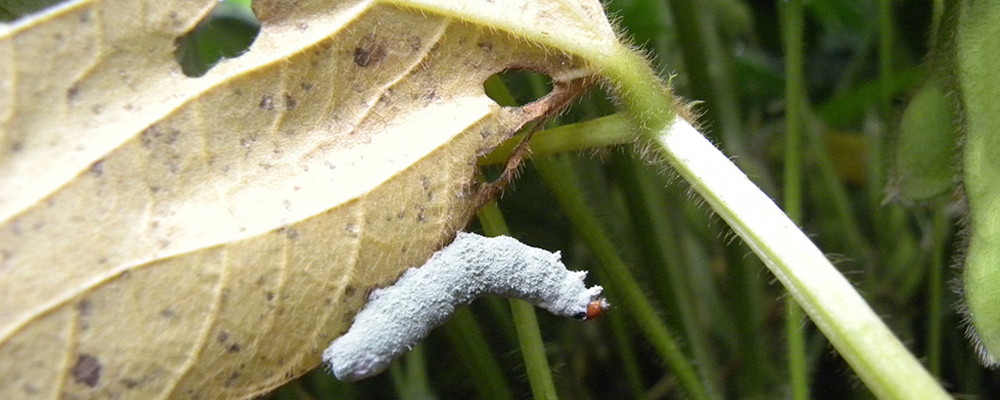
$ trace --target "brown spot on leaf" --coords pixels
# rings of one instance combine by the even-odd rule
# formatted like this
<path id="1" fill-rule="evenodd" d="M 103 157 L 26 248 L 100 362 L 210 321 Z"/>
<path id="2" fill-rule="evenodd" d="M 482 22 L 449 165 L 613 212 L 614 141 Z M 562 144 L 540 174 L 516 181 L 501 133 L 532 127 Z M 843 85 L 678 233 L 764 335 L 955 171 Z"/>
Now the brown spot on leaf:
<path id="1" fill-rule="evenodd" d="M 96 161 L 89 166 L 89 171 L 93 176 L 98 177 L 102 176 L 104 172 L 103 167 L 104 159 L 99 159 L 101 160 Z"/>
<path id="2" fill-rule="evenodd" d="M 14 142 L 10 147 L 10 151 L 14 153 L 17 153 L 22 151 L 24 147 L 24 143 L 19 141 L 18 142 Z"/>
<path id="3" fill-rule="evenodd" d="M 68 89 L 66 94 L 67 100 L 71 103 L 75 101 L 79 93 L 79 82 L 76 82 Z"/>
<path id="4" fill-rule="evenodd" d="M 378 63 L 387 55 L 385 48 L 381 45 L 373 43 L 369 43 L 355 48 L 353 55 L 353 59 L 355 64 L 361 67 L 368 67 Z"/>
<path id="5" fill-rule="evenodd" d="M 225 343 L 229 336 L 228 332 L 224 331 L 222 331 L 218 334 L 217 339 L 217 341 L 220 343 Z"/>
<path id="6" fill-rule="evenodd" d="M 170 308 L 165 308 L 160 311 L 160 316 L 166 319 L 172 318 L 172 317 L 176 315 L 176 312 Z"/>
<path id="7" fill-rule="evenodd" d="M 230 374 L 229 378 L 225 381 L 224 385 L 227 387 L 230 387 L 234 385 L 241 374 L 239 371 L 235 371 Z"/>
<path id="8" fill-rule="evenodd" d="M 227 352 L 230 353 L 237 353 L 241 351 L 241 346 L 238 344 L 232 344 L 227 348 Z"/>
<path id="9" fill-rule="evenodd" d="M 420 179 L 421 185 L 427 199 L 428 200 L 432 200 L 434 195 L 431 182 L 429 178 L 425 176 L 421 176 Z"/>
<path id="10" fill-rule="evenodd" d="M 290 110 L 294 109 L 297 105 L 297 100 L 289 94 L 285 94 L 284 97 L 285 108 L 286 110 Z"/>
<path id="11" fill-rule="evenodd" d="M 153 125 L 154 126 L 150 126 L 143 130 L 140 136 L 140 140 L 143 147 L 150 147 L 158 137 L 160 137 L 162 134 L 157 126 Z"/>
<path id="12" fill-rule="evenodd" d="M 73 376 L 76 383 L 84 384 L 90 387 L 96 387 L 100 381 L 102 370 L 102 365 L 97 357 L 87 354 L 81 354 L 73 368 Z"/>
<path id="13" fill-rule="evenodd" d="M 407 39 L 407 43 L 412 51 L 419 51 L 422 47 L 422 38 L 419 36 L 409 36 Z"/>
<path id="14" fill-rule="evenodd" d="M 88 299 L 84 299 L 79 302 L 77 307 L 79 312 L 83 316 L 88 316 L 92 314 L 92 304 Z"/>
<path id="15" fill-rule="evenodd" d="M 272 95 L 267 94 L 262 97 L 262 98 L 259 104 L 259 106 L 262 110 L 269 111 L 273 110 L 274 108 Z"/>

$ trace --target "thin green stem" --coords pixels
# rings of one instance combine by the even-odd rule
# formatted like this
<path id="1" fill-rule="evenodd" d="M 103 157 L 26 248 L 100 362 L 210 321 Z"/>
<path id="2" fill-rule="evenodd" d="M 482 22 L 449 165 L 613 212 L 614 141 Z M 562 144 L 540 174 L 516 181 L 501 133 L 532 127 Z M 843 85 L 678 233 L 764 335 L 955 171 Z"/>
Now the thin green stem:
<path id="1" fill-rule="evenodd" d="M 834 220 L 841 228 L 845 241 L 861 265 L 875 265 L 874 249 L 871 244 L 864 236 L 844 182 L 839 179 L 831 156 L 823 139 L 821 122 L 814 116 L 807 119 L 808 128 L 804 130 L 807 135 L 805 142 L 817 173 L 820 189 L 812 191 L 811 195 L 822 198 L 825 202 L 815 204 L 826 204 L 835 216 Z"/>
<path id="2" fill-rule="evenodd" d="M 803 60 L 803 7 L 802 0 L 789 0 L 782 8 L 782 18 L 785 48 L 785 98 L 786 110 L 785 119 L 786 141 L 784 167 L 784 209 L 789 218 L 796 223 L 800 223 L 802 218 L 802 134 L 805 99 Z M 788 366 L 793 398 L 799 400 L 809 399 L 808 372 L 805 344 L 805 333 L 801 322 L 804 316 L 802 311 L 791 296 L 785 299 L 785 327 L 789 365 Z"/>
<path id="3" fill-rule="evenodd" d="M 739 91 L 735 82 L 731 56 L 720 38 L 719 32 L 716 28 L 718 16 L 713 13 L 719 6 L 700 0 L 672 0 L 668 2 L 677 32 L 677 45 L 681 51 L 685 76 L 693 99 L 706 102 L 703 108 L 706 122 L 713 125 L 718 135 L 711 138 L 717 140 L 727 153 L 740 156 L 737 163 L 757 179 L 759 184 L 769 191 L 776 189 L 765 166 L 755 158 L 747 149 L 743 124 L 743 114 L 738 97 Z"/>
<path id="4" fill-rule="evenodd" d="M 552 157 L 540 157 L 535 160 L 535 166 L 555 196 L 561 207 L 574 225 L 576 231 L 583 239 L 597 259 L 607 278 L 607 285 L 622 297 L 620 304 L 629 311 L 659 354 L 667 363 L 691 398 L 702 399 L 709 398 L 692 365 L 684 356 L 672 335 L 657 315 L 655 310 L 643 293 L 638 283 L 617 253 L 614 246 L 606 235 L 596 217 L 588 210 L 582 193 L 573 180 L 574 172 Z"/>
<path id="5" fill-rule="evenodd" d="M 687 258 L 684 250 L 679 242 L 682 228 L 675 228 L 663 198 L 669 196 L 672 202 L 674 196 L 666 195 L 653 177 L 638 160 L 628 158 L 626 172 L 619 175 L 621 186 L 630 188 L 625 195 L 631 200 L 628 208 L 638 232 L 639 240 L 648 243 L 640 247 L 649 250 L 642 256 L 655 264 L 655 271 L 667 276 L 660 281 L 669 282 L 669 286 L 660 288 L 656 293 L 662 293 L 661 302 L 667 303 L 674 302 L 687 343 L 698 366 L 698 371 L 710 398 L 722 398 L 718 373 L 709 341 L 697 321 L 696 299 L 692 294 L 692 288 L 697 285 L 687 275 L 683 265 Z M 756 360 L 747 360 L 745 363 L 755 365 Z"/>
<path id="6" fill-rule="evenodd" d="M 565 125 L 540 131 L 534 133 L 530 141 L 532 156 L 538 156 L 625 144 L 633 142 L 636 136 L 631 131 L 628 118 L 621 114 L 614 114 L 582 122 Z M 523 136 L 519 135 L 506 141 L 492 152 L 479 160 L 479 166 L 505 163 L 509 155 L 520 142 Z"/>
<path id="7" fill-rule="evenodd" d="M 461 308 L 454 313 L 451 320 L 445 327 L 445 332 L 453 344 L 454 348 L 472 376 L 474 384 L 482 399 L 509 400 L 513 398 L 510 392 L 501 368 L 485 340 L 484 335 L 471 312 L 468 308 Z"/>
<path id="8" fill-rule="evenodd" d="M 705 118 L 718 124 L 721 135 L 716 139 L 723 139 L 729 145 L 740 149 L 741 140 L 734 140 L 733 135 L 741 132 L 741 113 L 735 96 L 737 92 L 729 81 L 733 75 L 728 69 L 730 63 L 723 50 L 716 30 L 711 22 L 714 18 L 712 11 L 714 7 L 706 5 L 705 1 L 691 0 L 675 0 L 669 2 L 678 36 L 678 45 L 682 53 L 684 68 L 692 94 L 698 99 L 706 102 Z"/>
<path id="9" fill-rule="evenodd" d="M 941 365 L 943 326 L 944 312 L 943 308 L 944 300 L 944 290 L 945 252 L 947 245 L 947 237 L 949 232 L 950 222 L 944 206 L 938 206 L 932 212 L 932 249 L 930 271 L 929 275 L 928 300 L 927 364 L 931 374 L 936 377 L 940 377 Z"/>
<path id="10" fill-rule="evenodd" d="M 809 370 L 806 352 L 804 329 L 804 313 L 793 297 L 785 297 L 785 322 L 786 342 L 788 357 L 788 365 L 793 399 L 802 400 L 809 399 Z"/>
<path id="11" fill-rule="evenodd" d="M 879 0 L 878 26 L 879 32 L 879 66 L 880 78 L 882 82 L 881 104 L 883 113 L 888 113 L 891 108 L 891 98 L 892 94 L 890 84 L 893 80 L 892 74 L 893 52 L 893 19 L 892 0 Z"/>
<path id="12" fill-rule="evenodd" d="M 879 0 L 878 28 L 879 34 L 879 44 L 878 48 L 879 62 L 879 83 L 880 93 L 879 112 L 887 120 L 891 110 L 892 88 L 893 77 L 892 70 L 892 0 Z M 886 129 L 885 124 L 881 124 L 869 132 L 870 147 L 869 158 L 869 182 L 868 187 L 869 202 L 874 210 L 874 219 L 877 227 L 884 227 L 889 222 L 887 212 L 883 208 L 879 207 L 884 195 L 885 173 L 884 161 Z M 882 235 L 879 242 L 884 242 L 887 235 Z"/>
<path id="13" fill-rule="evenodd" d="M 518 337 L 521 350 L 533 395 L 535 399 L 550 399 L 554 400 L 558 398 L 548 361 L 545 354 L 544 346 L 533 305 L 524 301 L 516 299 L 510 299 L 511 311 Z M 491 202 L 479 210 L 478 216 L 485 232 L 489 236 L 496 236 L 510 234 L 501 213 L 495 202 Z"/>
<path id="14" fill-rule="evenodd" d="M 553 400 L 558 399 L 550 367 L 544 349 L 544 344 L 541 335 L 534 306 L 522 300 L 511 298 L 510 303 L 512 314 L 518 334 L 520 347 L 531 386 L 534 399 L 539 400 L 546 399 Z"/>
<path id="15" fill-rule="evenodd" d="M 621 360 L 623 367 L 622 373 L 628 383 L 629 390 L 635 399 L 644 399 L 644 386 L 641 370 L 638 364 L 636 355 L 633 349 L 629 334 L 623 317 L 618 313 L 612 313 L 608 316 L 611 322 L 610 324 L 618 351 L 618 356 Z"/>
<path id="16" fill-rule="evenodd" d="M 791 0 L 783 4 L 783 17 L 785 48 L 785 136 L 786 140 L 784 166 L 784 208 L 785 212 L 791 220 L 797 223 L 801 222 L 802 210 L 802 137 L 804 102 L 803 44 L 802 37 L 803 15 L 802 0 Z"/>
<path id="17" fill-rule="evenodd" d="M 408 390 L 414 398 L 421 399 L 429 399 L 434 397 L 428 378 L 425 352 L 422 347 L 418 345 L 413 352 L 408 355 L 405 365 L 405 371 Z"/>
<path id="18" fill-rule="evenodd" d="M 403 363 L 395 363 L 390 366 L 390 372 L 396 393 L 399 398 L 405 400 L 420 400 L 434 398 L 433 393 L 427 378 L 426 362 L 422 345 L 418 345 L 411 350 L 406 356 Z"/>

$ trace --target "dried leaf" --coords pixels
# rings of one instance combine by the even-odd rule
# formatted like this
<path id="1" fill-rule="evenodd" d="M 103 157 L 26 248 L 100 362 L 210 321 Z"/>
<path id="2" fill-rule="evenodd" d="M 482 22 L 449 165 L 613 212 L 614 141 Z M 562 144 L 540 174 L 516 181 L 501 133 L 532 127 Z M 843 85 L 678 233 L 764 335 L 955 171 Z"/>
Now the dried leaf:
<path id="1" fill-rule="evenodd" d="M 578 59 L 550 46 L 612 33 L 597 2 L 551 1 L 463 2 L 469 9 L 449 10 L 443 5 L 408 3 L 405 7 L 366 1 L 258 1 L 255 7 L 263 28 L 248 54 L 221 63 L 201 78 L 186 78 L 172 56 L 176 41 L 213 7 L 215 0 L 162 1 L 96 0 L 72 2 L 10 25 L 0 25 L 0 361 L 0 398 L 107 397 L 245 398 L 262 393 L 317 366 L 322 349 L 346 329 L 369 289 L 391 283 L 404 269 L 419 265 L 466 223 L 479 202 L 474 179 L 476 160 L 522 125 L 560 106 L 579 89 L 566 82 L 588 74 Z M 550 96 L 522 108 L 501 108 L 483 94 L 482 82 L 492 74 L 511 67 L 529 68 L 553 75 L 557 88 Z"/>

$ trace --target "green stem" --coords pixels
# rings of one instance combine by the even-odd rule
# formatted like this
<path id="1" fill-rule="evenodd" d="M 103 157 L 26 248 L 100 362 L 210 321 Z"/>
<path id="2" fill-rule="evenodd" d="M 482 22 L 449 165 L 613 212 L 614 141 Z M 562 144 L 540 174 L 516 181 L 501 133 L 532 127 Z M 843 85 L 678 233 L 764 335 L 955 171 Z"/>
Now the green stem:
<path id="1" fill-rule="evenodd" d="M 739 156 L 737 162 L 740 167 L 749 172 L 768 193 L 776 188 L 771 180 L 767 168 L 748 151 L 743 126 L 743 114 L 738 97 L 739 90 L 732 78 L 737 75 L 733 70 L 731 57 L 723 42 L 717 29 L 718 16 L 712 12 L 720 6 L 701 0 L 670 0 L 669 3 L 678 38 L 677 43 L 682 55 L 683 71 L 693 99 L 704 101 L 704 121 L 714 127 L 717 133 L 712 137 L 713 141 L 717 141 L 728 153 Z"/>
<path id="2" fill-rule="evenodd" d="M 611 322 L 610 325 L 613 333 L 618 351 L 618 355 L 623 365 L 622 372 L 628 385 L 629 390 L 635 399 L 644 399 L 644 384 L 642 378 L 642 373 L 638 363 L 637 358 L 632 346 L 629 332 L 626 328 L 626 324 L 623 317 L 618 313 L 612 313 L 608 316 Z"/>
<path id="3" fill-rule="evenodd" d="M 943 308 L 944 300 L 944 287 L 945 253 L 950 224 L 945 206 L 940 205 L 932 211 L 932 251 L 929 278 L 928 298 L 929 306 L 928 313 L 927 366 L 933 376 L 940 377 L 944 312 Z"/>
<path id="4" fill-rule="evenodd" d="M 511 311 L 518 337 L 521 350 L 533 395 L 535 399 L 550 399 L 554 400 L 558 398 L 545 351 L 534 308 L 530 303 L 516 299 L 510 299 Z M 479 210 L 478 216 L 485 232 L 489 236 L 507 235 L 509 231 L 501 213 L 495 202 L 491 202 Z"/>
<path id="5" fill-rule="evenodd" d="M 880 79 L 882 82 L 881 104 L 883 113 L 887 113 L 891 110 L 892 92 L 889 83 L 893 81 L 892 73 L 893 31 L 893 23 L 892 18 L 893 14 L 892 5 L 892 0 L 879 0 L 878 26 L 879 32 L 879 65 Z"/>
<path id="6" fill-rule="evenodd" d="M 572 178 L 574 172 L 552 157 L 544 157 L 535 159 L 535 166 L 579 234 L 597 258 L 601 267 L 605 270 L 603 275 L 609 279 L 606 283 L 613 291 L 621 296 L 620 304 L 628 310 L 660 355 L 667 363 L 689 395 L 696 399 L 705 399 L 709 398 L 693 367 L 684 356 L 672 335 L 656 314 L 655 310 L 624 263 L 616 252 L 614 246 L 604 233 L 596 217 L 587 209 L 583 195 Z"/>
<path id="7" fill-rule="evenodd" d="M 474 384 L 481 398 L 495 400 L 509 400 L 513 398 L 509 390 L 501 368 L 497 362 L 484 338 L 485 337 L 469 308 L 461 308 L 456 311 L 449 322 L 445 327 L 445 332 L 453 344 L 454 348 L 472 376 Z"/>
<path id="8" fill-rule="evenodd" d="M 785 47 L 785 94 L 786 112 L 785 116 L 786 142 L 784 166 L 784 208 L 789 218 L 796 223 L 800 223 L 802 218 L 802 148 L 801 144 L 805 98 L 803 63 L 803 7 L 802 0 L 789 0 L 782 8 L 782 18 Z M 809 399 L 808 372 L 805 344 L 805 333 L 802 325 L 803 313 L 792 297 L 787 297 L 785 301 L 785 327 L 789 365 L 788 366 L 793 398 L 799 400 Z"/>
<path id="9" fill-rule="evenodd" d="M 403 363 L 394 363 L 390 368 L 390 372 L 397 395 L 400 399 L 407 400 L 417 400 L 434 398 L 427 376 L 426 364 L 423 347 L 422 345 L 418 345 L 411 350 L 406 356 Z"/>
<path id="10" fill-rule="evenodd" d="M 660 300 L 666 308 L 671 302 L 676 306 L 665 310 L 675 309 L 679 317 L 686 341 L 695 361 L 699 367 L 698 372 L 710 398 L 722 398 L 719 386 L 720 380 L 709 339 L 703 332 L 697 321 L 696 299 L 691 290 L 697 285 L 687 274 L 683 266 L 688 258 L 680 243 L 679 224 L 671 222 L 669 205 L 664 203 L 666 197 L 673 203 L 675 196 L 664 193 L 655 178 L 639 160 L 629 158 L 626 162 L 628 169 L 617 177 L 621 185 L 630 189 L 626 191 L 626 195 L 630 200 L 628 209 L 636 226 L 638 240 L 646 242 L 640 247 L 649 250 L 642 255 L 650 263 L 655 266 L 654 271 L 666 275 L 661 281 L 668 282 L 668 286 L 656 291 L 662 295 Z M 754 364 L 756 360 L 745 360 L 745 364 Z"/>
<path id="11" fill-rule="evenodd" d="M 785 46 L 785 130 L 786 140 L 784 166 L 784 209 L 789 218 L 794 222 L 801 222 L 802 208 L 802 155 L 802 147 L 801 142 L 803 125 L 802 120 L 805 99 L 804 92 L 803 53 L 802 33 L 803 17 L 802 0 L 791 0 L 783 4 L 783 17 Z"/>
<path id="12" fill-rule="evenodd" d="M 520 347 L 531 386 L 534 399 L 538 400 L 543 399 L 553 400 L 558 399 L 550 367 L 544 349 L 544 343 L 542 339 L 536 315 L 534 306 L 522 300 L 511 298 L 510 303 L 512 314 L 518 334 Z"/>
<path id="13" fill-rule="evenodd" d="M 788 366 L 793 399 L 802 400 L 810 399 L 809 392 L 808 365 L 806 351 L 804 329 L 804 313 L 793 297 L 785 297 L 785 322 L 786 341 L 788 356 Z"/>
<path id="14" fill-rule="evenodd" d="M 839 226 L 848 247 L 853 250 L 852 257 L 856 257 L 860 265 L 875 265 L 874 250 L 870 241 L 864 237 L 846 187 L 837 175 L 832 158 L 822 136 L 822 125 L 818 118 L 811 116 L 808 121 L 806 144 L 809 150 L 810 158 L 813 162 L 818 176 L 819 188 L 809 193 L 816 198 L 822 198 L 822 202 L 816 200 L 816 204 L 826 204 L 835 217 L 834 219 Z"/>
<path id="15" fill-rule="evenodd" d="M 783 284 L 873 393 L 880 398 L 935 398 L 948 399 L 948 395 L 894 335 L 846 279 L 792 221 L 724 155 L 685 120 L 678 118 L 674 124 L 664 127 L 654 140 L 662 155 L 753 250 Z"/>
<path id="16" fill-rule="evenodd" d="M 569 124 L 536 132 L 532 137 L 530 143 L 532 156 L 537 156 L 619 145 L 633 142 L 636 138 L 631 132 L 628 118 L 621 114 L 613 114 L 578 123 Z M 520 142 L 523 136 L 519 135 L 506 141 L 485 157 L 479 159 L 479 166 L 505 163 L 509 155 Z"/>

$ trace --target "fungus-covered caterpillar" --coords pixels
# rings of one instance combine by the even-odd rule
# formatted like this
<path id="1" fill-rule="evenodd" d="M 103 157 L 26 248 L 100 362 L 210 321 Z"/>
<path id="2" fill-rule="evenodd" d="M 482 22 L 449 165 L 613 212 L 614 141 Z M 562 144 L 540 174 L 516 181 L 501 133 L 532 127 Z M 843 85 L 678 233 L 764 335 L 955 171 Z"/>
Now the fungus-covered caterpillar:
<path id="1" fill-rule="evenodd" d="M 599 296 L 602 290 L 600 286 L 588 288 L 583 283 L 586 272 L 568 271 L 560 259 L 560 254 L 528 246 L 512 238 L 504 236 L 489 238 L 460 231 L 453 242 L 433 255 L 422 267 L 407 270 L 393 286 L 371 292 L 367 306 L 356 316 L 350 331 L 335 340 L 323 353 L 323 359 L 339 380 L 354 381 L 378 374 L 387 368 L 393 360 L 409 350 L 428 334 L 431 329 L 446 321 L 456 308 L 468 304 L 482 295 L 490 294 L 523 299 L 558 315 L 587 319 L 596 318 L 608 308 L 607 302 Z"/>

